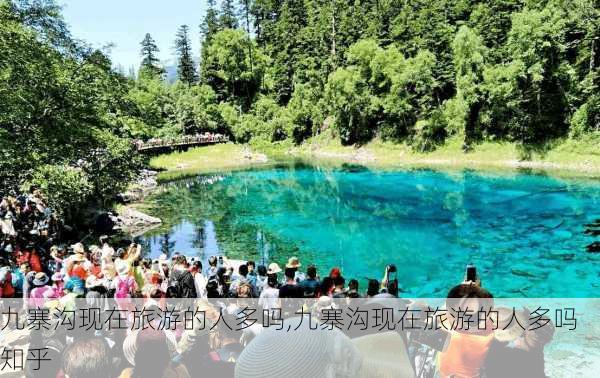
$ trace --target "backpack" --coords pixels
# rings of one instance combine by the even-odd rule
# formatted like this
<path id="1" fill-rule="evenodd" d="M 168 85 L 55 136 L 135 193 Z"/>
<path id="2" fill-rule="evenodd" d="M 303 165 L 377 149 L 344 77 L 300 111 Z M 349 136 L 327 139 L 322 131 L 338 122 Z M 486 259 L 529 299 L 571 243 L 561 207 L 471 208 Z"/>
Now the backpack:
<path id="1" fill-rule="evenodd" d="M 117 287 L 115 294 L 115 298 L 128 298 L 130 295 L 131 284 L 130 286 L 131 278 L 129 277 L 125 279 L 119 277 Z"/>
<path id="2" fill-rule="evenodd" d="M 172 298 L 196 298 L 195 286 L 194 281 L 192 274 L 188 271 L 184 271 L 182 272 L 175 272 L 171 275 L 170 279 L 168 292 Z M 186 285 L 186 282 L 191 283 L 192 286 Z"/>

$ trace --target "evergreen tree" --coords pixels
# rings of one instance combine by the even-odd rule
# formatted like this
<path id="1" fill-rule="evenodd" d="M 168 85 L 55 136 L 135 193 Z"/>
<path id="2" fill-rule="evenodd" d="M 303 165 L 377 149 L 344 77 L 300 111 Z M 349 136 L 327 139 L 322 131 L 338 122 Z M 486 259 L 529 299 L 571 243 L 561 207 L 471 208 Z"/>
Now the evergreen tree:
<path id="1" fill-rule="evenodd" d="M 175 47 L 178 58 L 178 77 L 181 81 L 190 85 L 194 84 L 197 80 L 197 74 L 192 57 L 192 51 L 188 33 L 189 29 L 187 25 L 182 25 L 178 30 L 175 42 Z"/>
<path id="2" fill-rule="evenodd" d="M 223 0 L 221 7 L 221 13 L 219 19 L 220 26 L 223 28 L 236 29 L 239 25 L 237 16 L 237 12 L 235 8 L 234 0 Z"/>
<path id="3" fill-rule="evenodd" d="M 203 43 L 210 42 L 211 38 L 215 34 L 220 30 L 219 19 L 219 13 L 216 7 L 216 0 L 208 0 L 208 7 L 207 12 L 203 21 L 200 26 L 200 31 L 203 38 Z"/>
<path id="4" fill-rule="evenodd" d="M 142 48 L 141 49 L 142 62 L 141 63 L 140 72 L 153 74 L 154 75 L 160 75 L 164 74 L 164 69 L 161 67 L 159 58 L 157 56 L 158 52 L 160 51 L 150 33 L 147 33 L 143 40 L 140 44 Z"/>

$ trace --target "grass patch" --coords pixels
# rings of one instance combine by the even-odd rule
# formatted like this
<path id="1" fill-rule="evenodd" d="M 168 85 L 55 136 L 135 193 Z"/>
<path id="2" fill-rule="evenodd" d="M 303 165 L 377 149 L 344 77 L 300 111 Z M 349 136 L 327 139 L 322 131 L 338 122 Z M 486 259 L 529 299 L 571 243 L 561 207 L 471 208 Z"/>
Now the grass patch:
<path id="1" fill-rule="evenodd" d="M 361 147 L 344 146 L 335 138 L 330 135 L 320 135 L 308 140 L 300 146 L 294 146 L 288 141 L 272 143 L 254 142 L 247 146 L 230 143 L 195 148 L 182 152 L 175 152 L 158 156 L 151 159 L 149 164 L 152 168 L 161 170 L 158 177 L 158 181 L 167 181 L 205 173 L 237 170 L 266 165 L 267 161 L 284 161 L 293 158 L 299 158 L 310 163 L 337 165 L 344 163 L 358 164 L 371 168 L 388 169 L 410 167 L 424 167 L 449 169 L 508 170 L 524 169 L 564 177 L 587 177 L 600 178 L 600 136 L 593 136 L 580 140 L 567 139 L 557 140 L 541 148 L 530 150 L 527 154 L 514 143 L 485 141 L 477 144 L 469 154 L 462 151 L 462 137 L 456 136 L 448 139 L 445 144 L 431 152 L 416 152 L 407 143 L 395 143 L 375 140 Z"/>
<path id="2" fill-rule="evenodd" d="M 395 143 L 375 140 L 361 147 L 343 146 L 336 140 L 325 137 L 316 137 L 293 149 L 293 154 L 309 159 L 357 163 L 373 168 L 418 167 L 469 168 L 474 169 L 529 169 L 543 172 L 547 171 L 553 175 L 561 176 L 600 177 L 600 137 L 593 136 L 580 140 L 567 139 L 557 140 L 541 148 L 524 151 L 516 144 L 507 142 L 482 142 L 474 146 L 473 150 L 467 153 L 462 151 L 463 139 L 459 135 L 446 140 L 445 144 L 431 152 L 416 152 L 407 143 Z"/>
<path id="3" fill-rule="evenodd" d="M 227 171 L 246 168 L 265 163 L 263 157 L 252 153 L 247 147 L 231 143 L 221 144 L 193 148 L 186 151 L 168 153 L 151 158 L 149 163 L 151 168 L 161 170 L 157 179 L 160 181 L 166 181 L 206 173 L 221 171 Z"/>

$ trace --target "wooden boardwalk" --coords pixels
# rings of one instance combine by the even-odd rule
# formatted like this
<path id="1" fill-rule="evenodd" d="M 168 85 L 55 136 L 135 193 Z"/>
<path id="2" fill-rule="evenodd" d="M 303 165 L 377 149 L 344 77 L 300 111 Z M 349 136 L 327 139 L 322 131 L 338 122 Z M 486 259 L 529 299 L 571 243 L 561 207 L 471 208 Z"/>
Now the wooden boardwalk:
<path id="1" fill-rule="evenodd" d="M 229 139 L 226 135 L 205 133 L 196 135 L 184 136 L 180 138 L 168 138 L 164 139 L 158 138 L 153 138 L 146 141 L 137 140 L 133 142 L 138 152 L 149 152 L 179 148 L 220 143 L 225 143 L 229 141 Z"/>

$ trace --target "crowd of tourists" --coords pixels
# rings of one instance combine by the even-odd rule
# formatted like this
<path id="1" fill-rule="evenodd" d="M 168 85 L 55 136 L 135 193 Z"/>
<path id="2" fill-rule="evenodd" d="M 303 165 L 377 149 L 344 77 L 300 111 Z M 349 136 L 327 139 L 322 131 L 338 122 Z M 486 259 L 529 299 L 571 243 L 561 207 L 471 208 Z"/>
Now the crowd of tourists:
<path id="1" fill-rule="evenodd" d="M 215 143 L 226 142 L 229 140 L 227 136 L 219 133 L 212 133 L 206 132 L 202 134 L 186 135 L 175 138 L 152 138 L 146 141 L 136 140 L 133 142 L 137 150 L 141 150 L 155 147 L 172 146 L 190 144 Z"/>
<path id="2" fill-rule="evenodd" d="M 234 323 L 244 299 L 255 301 L 258 312 L 286 308 L 286 301 L 299 299 L 318 320 L 321 309 L 336 307 L 336 301 L 360 300 L 373 304 L 380 300 L 394 300 L 400 294 L 395 265 L 386 265 L 382 280 L 370 279 L 363 288 L 356 279 L 347 279 L 340 268 L 334 267 L 322 274 L 314 265 L 304 266 L 297 257 L 290 257 L 285 264 L 242 261 L 233 264 L 222 256 L 210 256 L 205 267 L 200 260 L 178 253 L 153 259 L 146 257 L 140 245 L 133 243 L 123 246 L 111 245 L 108 237 L 102 235 L 93 246 L 79 242 L 67 247 L 56 244 L 53 215 L 40 194 L 34 191 L 18 198 L 4 198 L 0 204 L 2 219 L 2 238 L 0 260 L 0 297 L 21 299 L 22 311 L 53 305 L 65 308 L 77 308 L 79 303 L 96 304 L 103 300 L 140 301 L 146 305 L 159 307 L 170 298 L 189 298 L 202 302 L 207 315 L 203 329 L 160 329 L 156 327 L 71 333 L 59 327 L 41 332 L 32 332 L 28 337 L 29 348 L 42 347 L 47 351 L 47 360 L 39 371 L 26 365 L 26 376 L 83 378 L 92 377 L 162 377 L 219 376 L 255 377 L 262 376 L 328 376 L 332 371 L 341 376 L 390 376 L 451 377 L 544 376 L 544 346 L 554 337 L 552 324 L 533 331 L 517 328 L 465 332 L 455 331 L 429 337 L 413 331 L 354 335 L 334 328 L 335 333 L 319 332 L 304 326 L 286 336 L 256 324 L 240 333 L 226 325 Z M 449 290 L 448 298 L 460 298 L 476 308 L 479 300 L 492 300 L 492 295 L 472 278 L 466 277 L 465 281 Z M 526 309 L 511 312 L 506 309 L 500 312 L 503 318 L 518 316 L 521 324 L 526 324 L 529 314 Z M 303 316 L 294 311 L 281 315 L 297 322 Z M 2 339 L 15 330 L 12 326 L 3 326 Z M 346 351 L 343 358 L 339 358 L 339 347 Z M 219 317 L 233 317 L 220 324 Z M 417 307 L 425 304 L 411 303 Z"/>

